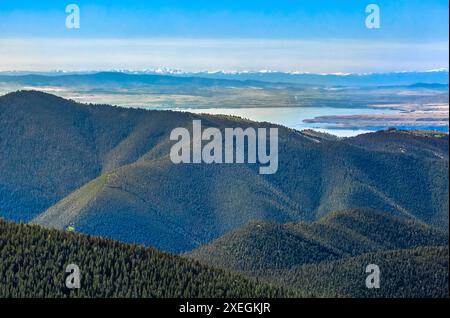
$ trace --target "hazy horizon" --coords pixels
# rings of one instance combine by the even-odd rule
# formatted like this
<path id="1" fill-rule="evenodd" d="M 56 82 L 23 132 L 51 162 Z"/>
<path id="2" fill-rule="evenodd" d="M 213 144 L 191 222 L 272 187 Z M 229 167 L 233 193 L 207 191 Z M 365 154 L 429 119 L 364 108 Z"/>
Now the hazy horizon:
<path id="1" fill-rule="evenodd" d="M 137 0 L 131 0 L 124 3 L 117 1 L 75 1 L 80 10 L 80 29 L 67 29 L 65 23 L 68 15 L 65 11 L 66 3 L 48 0 L 37 3 L 30 1 L 1 1 L 0 6 L 0 71 L 46 71 L 59 69 L 71 71 L 126 69 L 134 70 L 167 68 L 193 72 L 206 71 L 273 70 L 285 72 L 291 71 L 315 73 L 373 73 L 409 71 L 424 71 L 449 67 L 448 0 L 431 0 L 425 4 L 418 1 L 393 1 L 381 0 L 376 2 L 380 9 L 380 28 L 370 30 L 366 25 L 366 7 L 370 2 L 360 0 L 336 2 L 326 0 L 312 3 L 285 1 L 247 1 L 241 4 L 226 0 L 207 2 L 198 0 L 187 3 L 175 0 L 145 2 Z"/>

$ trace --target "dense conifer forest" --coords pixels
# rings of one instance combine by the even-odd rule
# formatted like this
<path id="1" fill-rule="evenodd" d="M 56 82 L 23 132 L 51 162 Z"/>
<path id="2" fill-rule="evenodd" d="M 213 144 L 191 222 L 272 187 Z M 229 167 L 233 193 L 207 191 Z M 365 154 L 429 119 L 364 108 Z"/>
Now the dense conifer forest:
<path id="1" fill-rule="evenodd" d="M 90 237 L 71 232 L 47 229 L 37 226 L 10 223 L 0 220 L 0 297 L 176 297 L 283 297 L 296 295 L 285 289 L 225 271 L 208 267 L 195 262 L 140 246 L 125 244 L 96 237 Z M 68 264 L 77 264 L 81 273 L 80 289 L 67 289 L 65 284 L 67 276 L 65 270 Z"/>

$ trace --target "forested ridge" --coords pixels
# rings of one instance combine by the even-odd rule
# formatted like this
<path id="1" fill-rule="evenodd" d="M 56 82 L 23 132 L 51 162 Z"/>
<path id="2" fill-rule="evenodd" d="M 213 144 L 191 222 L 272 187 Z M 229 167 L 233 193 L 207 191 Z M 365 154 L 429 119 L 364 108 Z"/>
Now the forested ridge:
<path id="1" fill-rule="evenodd" d="M 79 103 L 36 91 L 20 91 L 0 97 L 0 218 L 37 224 L 29 225 L 0 222 L 0 297 L 279 297 L 302 296 L 383 297 L 449 297 L 443 282 L 448 283 L 448 135 L 434 132 L 388 130 L 349 138 L 339 138 L 312 131 L 298 131 L 279 126 L 279 171 L 273 175 L 260 175 L 256 165 L 175 165 L 168 158 L 171 143 L 168 136 L 174 127 L 192 127 L 192 119 L 201 119 L 203 127 L 274 127 L 268 123 L 257 123 L 237 117 L 204 115 L 166 111 L 152 111 Z M 373 293 L 363 289 L 364 267 L 375 259 L 386 275 L 386 289 Z M 65 269 L 69 263 L 76 263 L 82 271 L 82 289 L 69 291 L 64 285 Z M 157 250 L 181 254 L 185 257 L 162 253 Z"/>
<path id="2" fill-rule="evenodd" d="M 154 249 L 66 231 L 48 229 L 35 225 L 17 224 L 0 220 L 0 297 L 185 297 L 194 298 L 227 297 L 250 298 L 275 297 L 448 297 L 448 246 L 434 246 L 367 253 L 358 256 L 314 263 L 282 269 L 266 269 L 246 272 L 245 276 L 225 270 L 217 269 L 177 256 L 159 252 Z M 366 289 L 366 265 L 374 263 L 381 268 L 381 287 L 377 289 Z M 69 289 L 65 285 L 66 276 L 65 269 L 68 264 L 77 264 L 81 273 L 81 289 Z"/>
<path id="3" fill-rule="evenodd" d="M 394 216 L 380 211 L 358 209 L 334 212 L 314 222 L 302 222 L 283 224 L 264 222 L 254 222 L 246 226 L 185 254 L 188 258 L 192 258 L 214 267 L 231 269 L 246 275 L 274 283 L 281 287 L 295 289 L 304 297 L 356 297 L 409 298 L 448 297 L 448 233 L 431 227 L 414 219 Z M 370 264 L 375 264 L 379 267 L 381 275 L 381 284 L 379 289 L 368 289 L 365 284 L 366 268 Z"/>
<path id="4" fill-rule="evenodd" d="M 217 164 L 174 165 L 168 155 L 173 144 L 169 139 L 170 131 L 177 126 L 192 130 L 192 120 L 201 119 L 203 128 L 248 127 L 275 127 L 268 123 L 258 123 L 236 117 L 124 108 L 107 105 L 82 104 L 38 91 L 18 91 L 0 97 L 0 216 L 6 219 L 36 223 L 41 225 L 63 229 L 71 224 L 80 232 L 154 247 L 166 251 L 178 253 L 189 251 L 242 226 L 253 220 L 271 221 L 280 223 L 316 220 L 332 211 L 359 208 L 371 208 L 397 215 L 407 215 L 444 230 L 448 225 L 448 135 L 439 133 L 388 131 L 341 139 L 311 131 L 298 131 L 278 126 L 279 148 L 279 168 L 275 175 L 260 175 L 256 164 L 221 165 Z"/>
<path id="5" fill-rule="evenodd" d="M 449 246 L 430 246 L 411 249 L 374 252 L 354 257 L 316 264 L 311 264 L 284 270 L 277 270 L 261 272 L 254 272 L 253 275 L 285 287 L 294 288 L 300 288 L 308 296 L 313 297 L 319 295 L 330 297 L 386 298 L 449 298 Z M 380 288 L 367 289 L 365 282 L 368 275 L 365 270 L 368 264 L 376 264 L 380 270 Z"/>
<path id="6" fill-rule="evenodd" d="M 314 222 L 299 222 L 283 224 L 279 224 L 272 222 L 254 222 L 185 254 L 188 257 L 216 267 L 246 272 L 273 269 L 284 269 L 307 264 L 316 264 L 323 261 L 328 261 L 357 256 L 365 253 L 392 250 L 408 249 L 423 246 L 448 246 L 448 233 L 431 227 L 416 220 L 394 216 L 384 212 L 367 209 L 357 209 L 334 212 Z"/>
<path id="7" fill-rule="evenodd" d="M 278 287 L 223 270 L 214 269 L 180 257 L 159 252 L 154 249 L 133 245 L 129 245 L 106 239 L 57 230 L 51 230 L 35 225 L 16 224 L 0 220 L 0 297 L 176 297 L 288 297 L 296 294 Z M 81 270 L 81 288 L 68 290 L 65 284 L 66 275 L 65 270 L 68 264 L 76 264 Z"/>

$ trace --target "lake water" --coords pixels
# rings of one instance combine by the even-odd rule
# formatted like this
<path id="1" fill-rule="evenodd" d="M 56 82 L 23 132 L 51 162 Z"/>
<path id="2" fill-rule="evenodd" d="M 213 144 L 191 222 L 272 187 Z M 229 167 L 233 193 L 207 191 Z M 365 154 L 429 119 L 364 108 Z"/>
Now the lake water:
<path id="1" fill-rule="evenodd" d="M 199 109 L 191 108 L 175 109 L 181 111 L 186 111 L 194 113 L 205 113 L 210 114 L 233 115 L 255 121 L 265 121 L 289 127 L 297 130 L 312 129 L 342 137 L 347 136 L 353 136 L 364 133 L 370 132 L 370 130 L 356 129 L 332 129 L 326 128 L 326 124 L 314 123 L 306 123 L 302 120 L 311 119 L 319 116 L 338 115 L 360 115 L 369 114 L 396 113 L 397 111 L 385 109 L 355 108 L 312 107 L 267 107 L 263 108 L 215 108 Z"/>

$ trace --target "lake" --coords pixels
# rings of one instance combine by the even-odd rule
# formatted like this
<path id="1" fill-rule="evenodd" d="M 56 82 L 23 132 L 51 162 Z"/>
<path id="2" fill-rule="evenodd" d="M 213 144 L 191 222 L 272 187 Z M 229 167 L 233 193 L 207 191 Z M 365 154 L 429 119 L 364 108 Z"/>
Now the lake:
<path id="1" fill-rule="evenodd" d="M 364 133 L 370 132 L 370 130 L 358 129 L 343 129 L 327 128 L 327 124 L 315 123 L 306 123 L 302 120 L 323 116 L 336 115 L 361 115 L 398 113 L 398 111 L 388 109 L 354 108 L 315 107 L 266 107 L 262 108 L 205 108 L 201 109 L 191 108 L 178 108 L 173 110 L 192 112 L 198 114 L 200 113 L 228 115 L 233 115 L 255 121 L 265 121 L 289 127 L 298 130 L 309 129 L 324 132 L 343 137 L 348 136 L 353 136 Z"/>

